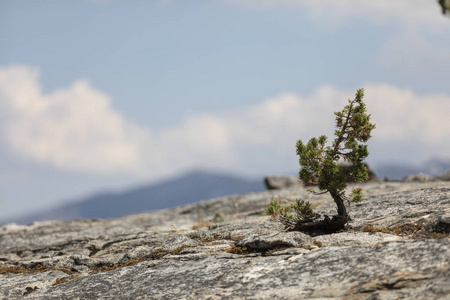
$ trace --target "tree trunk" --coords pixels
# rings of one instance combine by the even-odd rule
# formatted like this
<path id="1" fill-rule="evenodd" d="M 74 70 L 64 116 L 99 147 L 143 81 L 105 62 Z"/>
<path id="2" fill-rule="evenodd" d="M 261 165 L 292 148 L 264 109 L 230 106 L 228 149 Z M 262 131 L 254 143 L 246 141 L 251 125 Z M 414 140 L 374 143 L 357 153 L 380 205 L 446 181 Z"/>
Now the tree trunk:
<path id="1" fill-rule="evenodd" d="M 331 192 L 330 190 L 330 193 L 335 202 L 337 206 L 338 215 L 344 217 L 349 217 L 345 207 L 344 202 L 341 196 L 336 192 Z"/>

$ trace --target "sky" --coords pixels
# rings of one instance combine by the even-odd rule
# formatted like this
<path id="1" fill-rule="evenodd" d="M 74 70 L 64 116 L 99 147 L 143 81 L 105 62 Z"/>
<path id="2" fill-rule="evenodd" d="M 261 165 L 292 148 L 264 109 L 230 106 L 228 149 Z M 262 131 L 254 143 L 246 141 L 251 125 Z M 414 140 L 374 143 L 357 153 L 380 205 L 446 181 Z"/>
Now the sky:
<path id="1" fill-rule="evenodd" d="M 450 15 L 443 16 L 436 0 L 363 1 L 359 0 L 194 0 L 190 1 L 174 0 L 51 0 L 0 0 L 0 219 L 40 210 L 102 191 L 126 189 L 148 183 L 155 183 L 191 170 L 200 169 L 224 172 L 255 178 L 270 174 L 295 174 L 299 168 L 295 150 L 295 142 L 323 134 L 331 138 L 334 131 L 334 111 L 340 110 L 359 88 L 364 88 L 367 108 L 376 127 L 369 142 L 369 164 L 374 167 L 391 162 L 418 164 L 432 158 L 449 159 L 450 133 Z"/>

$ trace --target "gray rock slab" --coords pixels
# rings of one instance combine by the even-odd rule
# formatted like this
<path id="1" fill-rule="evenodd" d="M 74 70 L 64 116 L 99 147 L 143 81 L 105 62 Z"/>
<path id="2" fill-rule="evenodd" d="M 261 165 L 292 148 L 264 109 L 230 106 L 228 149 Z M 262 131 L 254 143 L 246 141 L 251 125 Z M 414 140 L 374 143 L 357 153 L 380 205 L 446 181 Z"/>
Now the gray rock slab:
<path id="1" fill-rule="evenodd" d="M 274 198 L 286 203 L 299 198 L 308 200 L 317 212 L 332 216 L 336 210 L 335 204 L 328 195 L 314 196 L 302 187 L 223 197 L 171 209 L 126 216 L 108 220 L 82 220 L 37 222 L 27 226 L 12 224 L 0 226 L 0 270 L 20 266 L 31 269 L 40 265 L 52 268 L 62 267 L 73 272 L 67 282 L 53 285 L 57 279 L 67 278 L 68 274 L 56 270 L 32 274 L 0 274 L 0 298 L 9 299 L 168 299 L 225 299 L 229 298 L 260 299 L 336 298 L 356 299 L 449 299 L 450 238 L 416 240 L 410 235 L 376 232 L 362 232 L 367 226 L 387 228 L 410 223 L 421 225 L 430 232 L 448 233 L 450 229 L 450 185 L 445 181 L 428 182 L 373 182 L 361 185 L 350 183 L 349 188 L 362 186 L 365 197 L 363 202 L 348 207 L 352 220 L 347 231 L 332 234 L 311 236 L 298 232 L 285 232 L 282 224 L 261 215 L 267 203 Z M 195 224 L 197 229 L 200 223 L 207 225 L 197 230 L 192 229 Z"/>
<path id="2" fill-rule="evenodd" d="M 358 246 L 326 247 L 303 254 L 293 255 L 247 257 L 236 255 L 232 258 L 215 254 L 193 254 L 176 256 L 156 262 L 146 262 L 133 266 L 94 275 L 63 284 L 38 289 L 23 299 L 99 299 L 119 297 L 123 299 L 203 299 L 222 298 L 269 299 L 275 297 L 279 299 L 290 299 L 358 296 L 362 299 L 370 294 L 389 293 L 389 297 L 417 299 L 437 299 L 448 294 L 450 290 L 450 240 L 428 240 L 426 241 L 395 242 L 374 246 Z"/>
<path id="3" fill-rule="evenodd" d="M 0 295 L 1 299 L 21 299 L 27 295 L 32 293 L 38 290 L 42 290 L 56 283 L 56 279 L 60 279 L 70 276 L 60 271 L 49 271 L 47 272 L 40 273 L 34 274 L 6 274 L 0 275 Z"/>
<path id="4" fill-rule="evenodd" d="M 314 237 L 314 240 L 320 242 L 323 247 L 332 246 L 341 246 L 364 245 L 377 245 L 386 242 L 401 241 L 406 239 L 405 237 L 401 237 L 396 235 L 377 232 L 378 233 L 360 232 L 341 232 L 327 235 L 321 235 Z"/>
<path id="5" fill-rule="evenodd" d="M 277 248 L 288 247 L 306 247 L 312 244 L 312 238 L 308 235 L 301 232 L 286 232 L 282 231 L 280 232 L 274 232 L 266 234 L 256 235 L 252 235 L 236 242 L 236 246 L 245 247 L 249 249 L 256 250 L 269 250 Z"/>
<path id="6" fill-rule="evenodd" d="M 353 220 L 352 225 L 358 227 L 370 225 L 381 227 L 386 227 L 398 225 L 405 223 L 415 223 L 422 224 L 434 219 L 446 216 L 450 216 L 450 187 L 444 188 L 428 188 L 410 191 L 391 193 L 377 196 L 369 197 L 361 203 L 355 204 L 351 207 L 350 212 Z"/>

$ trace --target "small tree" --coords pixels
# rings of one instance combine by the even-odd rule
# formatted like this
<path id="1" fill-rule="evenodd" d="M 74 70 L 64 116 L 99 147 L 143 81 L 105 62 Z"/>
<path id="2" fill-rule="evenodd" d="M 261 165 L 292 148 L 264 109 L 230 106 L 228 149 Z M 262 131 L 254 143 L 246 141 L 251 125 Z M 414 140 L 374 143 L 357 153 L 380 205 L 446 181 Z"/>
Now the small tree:
<path id="1" fill-rule="evenodd" d="M 370 116 L 366 112 L 366 106 L 363 101 L 364 93 L 364 89 L 358 89 L 354 100 L 348 100 L 348 103 L 341 112 L 335 112 L 336 120 L 335 140 L 333 142 L 331 147 L 324 147 L 328 137 L 323 135 L 318 138 L 312 138 L 305 146 L 300 139 L 297 143 L 297 153 L 300 157 L 299 161 L 301 166 L 299 174 L 300 179 L 306 184 L 317 184 L 321 193 L 325 193 L 329 192 L 336 204 L 338 215 L 342 217 L 349 217 L 344 203 L 345 195 L 345 190 L 348 178 L 361 182 L 368 179 L 368 173 L 363 161 L 369 154 L 367 147 L 368 146 L 357 142 L 366 143 L 371 136 L 371 131 L 375 128 L 374 124 L 370 123 Z M 342 160 L 350 162 L 352 166 L 347 172 L 342 171 L 337 162 Z M 353 200 L 361 200 L 361 190 L 353 190 Z"/>
<path id="2" fill-rule="evenodd" d="M 319 226 L 324 227 L 328 231 L 333 231 L 342 227 L 350 219 L 345 206 L 344 200 L 350 200 L 345 194 L 348 179 L 360 182 L 368 180 L 368 173 L 363 161 L 369 154 L 366 143 L 371 136 L 371 132 L 376 126 L 370 122 L 370 116 L 366 112 L 366 106 L 363 101 L 364 89 L 358 89 L 354 100 L 348 100 L 348 103 L 341 112 L 335 112 L 336 122 L 335 138 L 331 146 L 326 146 L 327 137 L 323 135 L 318 138 L 311 138 L 306 145 L 300 140 L 296 143 L 297 153 L 300 157 L 299 161 L 301 166 L 299 176 L 305 185 L 317 185 L 320 192 L 313 192 L 317 194 L 330 193 L 337 206 L 338 215 L 331 220 L 326 215 L 324 220 L 317 223 L 311 224 L 317 217 L 312 218 L 310 213 L 308 217 L 302 217 L 306 214 L 297 213 L 297 219 L 287 212 L 290 210 L 286 207 L 282 211 L 271 213 L 274 215 L 278 214 L 280 220 L 287 226 L 300 230 Z M 356 202 L 361 201 L 361 189 L 352 189 L 352 200 Z M 344 169 L 337 162 L 346 161 L 350 163 L 352 167 Z M 278 207 L 272 200 L 268 207 Z M 302 209 L 304 206 L 296 205 Z"/>

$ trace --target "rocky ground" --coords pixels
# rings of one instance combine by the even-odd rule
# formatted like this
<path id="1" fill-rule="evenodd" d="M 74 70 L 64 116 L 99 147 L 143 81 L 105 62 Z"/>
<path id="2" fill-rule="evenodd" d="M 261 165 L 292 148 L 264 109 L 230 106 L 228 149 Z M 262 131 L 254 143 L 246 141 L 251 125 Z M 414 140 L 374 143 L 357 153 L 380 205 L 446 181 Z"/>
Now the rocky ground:
<path id="1" fill-rule="evenodd" d="M 301 198 L 310 201 L 317 212 L 330 215 L 335 214 L 335 206 L 329 195 L 313 196 L 301 186 L 293 185 L 289 188 L 220 198 L 172 209 L 127 216 L 109 220 L 83 220 L 38 222 L 28 226 L 10 224 L 0 227 L 0 298 L 5 299 L 312 299 L 320 298 L 353 299 L 450 299 L 450 183 L 441 181 L 413 182 L 373 182 L 362 185 L 366 197 L 362 203 L 350 205 L 349 211 L 353 219 L 346 230 L 338 233 L 311 236 L 300 232 L 286 232 L 281 224 L 261 215 L 267 203 L 275 198 L 285 201 Z"/>

